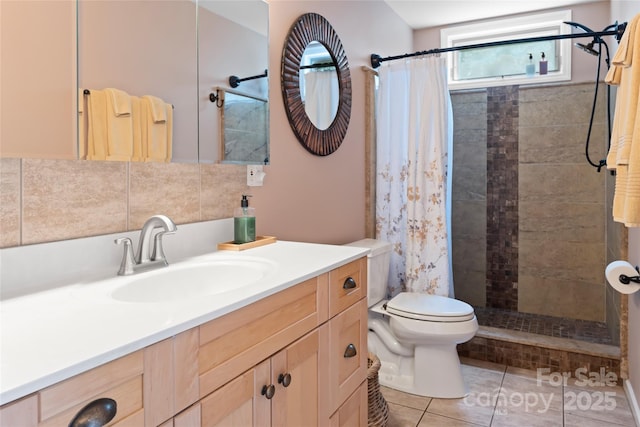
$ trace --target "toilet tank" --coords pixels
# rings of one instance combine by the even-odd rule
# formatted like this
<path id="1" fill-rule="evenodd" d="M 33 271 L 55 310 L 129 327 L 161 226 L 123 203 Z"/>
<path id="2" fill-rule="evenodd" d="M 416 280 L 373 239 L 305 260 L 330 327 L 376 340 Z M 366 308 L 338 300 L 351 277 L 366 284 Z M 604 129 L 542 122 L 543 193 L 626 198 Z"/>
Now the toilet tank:
<path id="1" fill-rule="evenodd" d="M 367 292 L 368 306 L 370 307 L 382 300 L 386 298 L 388 278 L 392 245 L 388 242 L 374 239 L 363 239 L 346 245 L 360 247 L 371 249 L 367 261 L 368 293 Z"/>

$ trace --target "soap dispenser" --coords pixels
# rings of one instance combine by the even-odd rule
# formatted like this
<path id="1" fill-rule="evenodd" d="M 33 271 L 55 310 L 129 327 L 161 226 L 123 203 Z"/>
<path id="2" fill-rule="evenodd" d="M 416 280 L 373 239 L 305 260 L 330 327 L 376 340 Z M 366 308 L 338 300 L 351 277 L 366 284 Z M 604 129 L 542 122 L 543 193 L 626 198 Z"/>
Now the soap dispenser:
<path id="1" fill-rule="evenodd" d="M 248 195 L 243 195 L 239 207 L 234 210 L 234 244 L 242 244 L 255 241 L 256 240 L 255 223 L 255 209 L 249 206 Z"/>
<path id="2" fill-rule="evenodd" d="M 526 66 L 526 76 L 529 77 L 533 77 L 535 74 L 535 65 L 533 61 L 533 56 L 530 52 L 529 54 L 529 61 L 527 65 Z"/>
<path id="3" fill-rule="evenodd" d="M 541 52 L 541 59 L 539 63 L 539 71 L 540 75 L 546 75 L 548 71 L 548 63 L 546 59 L 545 54 L 544 52 Z"/>

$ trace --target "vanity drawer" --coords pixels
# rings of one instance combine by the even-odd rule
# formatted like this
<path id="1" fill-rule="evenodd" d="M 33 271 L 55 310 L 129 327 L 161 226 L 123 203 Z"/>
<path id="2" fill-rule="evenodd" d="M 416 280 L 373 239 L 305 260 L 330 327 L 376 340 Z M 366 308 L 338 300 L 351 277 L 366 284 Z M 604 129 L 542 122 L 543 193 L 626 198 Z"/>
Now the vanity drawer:
<path id="1" fill-rule="evenodd" d="M 362 299 L 329 322 L 330 351 L 329 355 L 330 391 L 330 410 L 332 414 L 366 379 L 368 366 L 367 365 L 368 354 L 367 345 L 367 299 Z"/>
<path id="2" fill-rule="evenodd" d="M 116 424 L 130 416 L 143 410 L 143 359 L 142 350 L 128 355 L 49 387 L 39 392 L 39 427 L 67 425 L 80 410 L 89 403 L 99 398 L 110 398 L 116 401 L 117 407 L 117 414 L 112 423 Z"/>
<path id="3" fill-rule="evenodd" d="M 367 258 L 364 257 L 332 270 L 329 274 L 329 292 L 330 304 L 329 302 L 330 317 L 333 317 L 366 296 L 367 290 L 367 275 L 366 262 Z"/>
<path id="4" fill-rule="evenodd" d="M 327 290 L 328 286 L 328 274 L 323 274 L 202 325 L 199 329 L 200 337 L 199 362 L 199 375 L 200 397 L 204 397 L 229 381 L 246 371 L 247 367 L 254 366 L 326 321 L 328 312 Z"/>

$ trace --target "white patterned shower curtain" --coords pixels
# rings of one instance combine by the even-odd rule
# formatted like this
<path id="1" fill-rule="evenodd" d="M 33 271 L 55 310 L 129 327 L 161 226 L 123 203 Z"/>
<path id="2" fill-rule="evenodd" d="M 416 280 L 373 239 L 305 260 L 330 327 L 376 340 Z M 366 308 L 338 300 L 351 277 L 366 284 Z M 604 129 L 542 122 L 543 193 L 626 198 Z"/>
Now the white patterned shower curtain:
<path id="1" fill-rule="evenodd" d="M 446 61 L 444 57 L 429 56 L 383 63 L 380 68 L 376 118 L 377 125 L 376 194 L 376 238 L 393 243 L 388 291 L 391 297 L 401 291 L 418 292 L 453 297 L 450 246 L 450 178 L 446 173 L 450 169 L 448 153 L 452 148 L 452 108 L 447 83 Z"/>

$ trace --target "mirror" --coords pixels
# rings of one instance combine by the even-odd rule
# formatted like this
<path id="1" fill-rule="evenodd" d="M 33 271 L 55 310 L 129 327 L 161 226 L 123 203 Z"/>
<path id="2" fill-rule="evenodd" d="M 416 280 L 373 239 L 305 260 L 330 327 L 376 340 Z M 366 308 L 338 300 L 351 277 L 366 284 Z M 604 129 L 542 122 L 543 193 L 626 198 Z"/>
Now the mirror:
<path id="1" fill-rule="evenodd" d="M 198 0 L 199 9 L 198 24 L 198 68 L 199 78 L 198 99 L 199 121 L 199 158 L 202 163 L 229 162 L 247 164 L 264 164 L 268 156 L 268 122 L 251 122 L 247 117 L 243 118 L 246 138 L 240 133 L 236 133 L 233 161 L 223 156 L 225 150 L 222 139 L 224 128 L 222 120 L 223 108 L 219 108 L 220 102 L 212 102 L 211 97 L 218 88 L 231 89 L 234 94 L 243 95 L 248 99 L 268 99 L 268 4 L 261 0 L 238 1 L 234 0 Z M 256 132 L 265 132 L 261 139 L 265 141 L 267 145 L 263 147 L 267 152 L 258 155 L 255 150 Z M 262 103 L 262 107 L 268 116 L 269 103 Z M 253 153 L 251 157 L 244 158 L 239 153 Z"/>
<path id="2" fill-rule="evenodd" d="M 268 100 L 249 96 L 229 90 L 216 89 L 216 101 L 220 111 L 221 141 L 221 157 L 223 163 L 248 164 L 269 164 L 268 127 Z"/>
<path id="3" fill-rule="evenodd" d="M 337 113 L 339 101 L 339 88 L 338 77 L 334 63 L 327 49 L 317 41 L 312 41 L 305 49 L 302 56 L 300 70 L 300 89 L 301 97 L 307 115 L 316 128 L 323 130 L 327 129 L 333 121 Z"/>
<path id="4" fill-rule="evenodd" d="M 170 161 L 216 163 L 223 160 L 220 155 L 222 143 L 218 109 L 208 99 L 214 87 L 228 85 L 230 75 L 245 76 L 266 69 L 268 65 L 268 5 L 261 0 L 239 1 L 212 0 L 151 2 L 147 1 L 115 2 L 114 1 L 82 1 L 79 13 L 79 47 L 80 87 L 118 87 L 133 95 L 150 94 L 173 104 L 173 157 Z M 241 83 L 240 89 L 249 96 L 266 97 L 268 93 L 268 78 Z M 252 159 L 236 158 L 236 162 L 253 163 Z M 115 64 L 127 64 L 119 70 Z"/>
<path id="5" fill-rule="evenodd" d="M 290 30 L 285 42 L 282 61 L 281 78 L 282 93 L 289 122 L 299 142 L 311 153 L 321 156 L 329 155 L 339 148 L 344 138 L 349 124 L 351 107 L 351 81 L 347 57 L 339 38 L 327 20 L 319 14 L 308 13 L 299 17 Z M 307 85 L 312 79 L 320 76 L 319 72 L 312 70 L 320 70 L 327 75 L 325 83 L 329 86 L 331 81 L 331 73 L 335 73 L 335 80 L 337 80 L 337 98 L 331 96 L 322 100 L 315 99 Z M 318 58 L 322 58 L 321 66 L 313 65 Z M 337 106 L 334 114 L 331 105 L 337 99 Z M 331 61 L 326 61 L 327 57 L 318 46 L 323 47 Z M 308 73 L 319 73 L 307 80 Z M 317 104 L 321 104 L 320 111 Z M 313 103 L 307 107 L 307 103 Z"/>
<path id="6" fill-rule="evenodd" d="M 81 0 L 78 4 L 78 88 L 90 91 L 88 95 L 79 98 L 80 108 L 78 141 L 80 157 L 91 159 L 92 144 L 96 151 L 103 149 L 107 152 L 107 161 L 113 151 L 123 148 L 135 145 L 135 133 L 145 131 L 150 145 L 157 143 L 162 132 L 162 144 L 172 146 L 171 162 L 198 162 L 197 71 L 197 4 L 190 1 L 167 1 L 159 2 L 135 1 Z M 140 110 L 114 117 L 110 112 L 110 106 L 97 97 L 108 95 L 104 88 L 114 88 L 123 92 L 129 95 L 132 109 L 134 96 L 139 99 L 148 94 L 173 106 L 173 116 L 162 123 L 142 118 L 143 122 L 134 123 L 136 115 L 144 115 Z M 83 157 L 85 145 L 89 145 L 89 156 Z M 141 155 L 143 161 L 153 160 L 153 156 Z M 167 141 L 167 133 L 171 136 L 172 141 Z M 127 160 L 121 157 L 113 160 Z M 99 132 L 102 125 L 105 129 Z"/>

